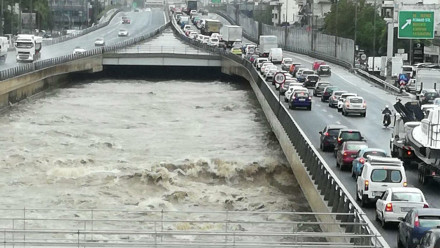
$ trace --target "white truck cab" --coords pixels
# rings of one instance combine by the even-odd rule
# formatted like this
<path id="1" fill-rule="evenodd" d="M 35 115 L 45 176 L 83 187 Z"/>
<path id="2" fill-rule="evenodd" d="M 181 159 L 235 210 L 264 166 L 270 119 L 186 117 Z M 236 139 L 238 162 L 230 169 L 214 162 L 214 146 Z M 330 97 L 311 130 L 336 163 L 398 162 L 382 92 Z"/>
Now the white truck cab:
<path id="1" fill-rule="evenodd" d="M 5 63 L 7 57 L 7 53 L 9 48 L 9 42 L 8 37 L 4 37 L 0 36 L 0 63 Z"/>
<path id="2" fill-rule="evenodd" d="M 397 158 L 383 157 L 373 156 L 369 155 L 363 167 L 360 175 L 357 180 L 356 189 L 356 199 L 361 201 L 361 206 L 365 206 L 368 202 L 374 202 L 390 187 L 407 187 L 407 180 L 405 170 L 402 161 Z"/>
<path id="3" fill-rule="evenodd" d="M 17 62 L 32 62 L 40 58 L 40 52 L 42 48 L 42 37 L 31 35 L 23 34 L 19 34 L 15 42 L 16 52 L 16 58 Z"/>

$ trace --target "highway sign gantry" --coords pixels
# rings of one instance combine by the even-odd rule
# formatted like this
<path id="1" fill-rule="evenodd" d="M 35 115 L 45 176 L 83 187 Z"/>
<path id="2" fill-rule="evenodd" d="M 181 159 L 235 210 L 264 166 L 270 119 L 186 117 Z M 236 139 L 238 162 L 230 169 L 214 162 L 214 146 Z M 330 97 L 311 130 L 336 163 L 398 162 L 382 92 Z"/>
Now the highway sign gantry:
<path id="1" fill-rule="evenodd" d="M 434 11 L 399 11 L 399 15 L 398 38 L 401 39 L 433 39 L 434 37 Z"/>

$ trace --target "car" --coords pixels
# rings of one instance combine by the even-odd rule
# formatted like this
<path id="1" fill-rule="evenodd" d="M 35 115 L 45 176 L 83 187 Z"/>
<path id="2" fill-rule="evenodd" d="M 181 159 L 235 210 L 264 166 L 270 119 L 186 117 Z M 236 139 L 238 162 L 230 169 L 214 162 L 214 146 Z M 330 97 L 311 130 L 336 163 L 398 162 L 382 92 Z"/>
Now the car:
<path id="1" fill-rule="evenodd" d="M 365 141 L 360 131 L 355 129 L 350 129 L 346 128 L 348 129 L 340 129 L 337 137 L 335 146 L 334 151 L 334 157 L 336 158 L 337 151 L 342 147 L 343 142 L 348 141 Z"/>
<path id="2" fill-rule="evenodd" d="M 208 36 L 203 36 L 202 44 L 203 43 L 204 44 L 208 44 L 210 37 Z"/>
<path id="3" fill-rule="evenodd" d="M 360 150 L 368 147 L 367 143 L 364 141 L 344 141 L 340 149 L 338 149 L 336 157 L 336 167 L 339 167 L 341 171 L 350 166 Z"/>
<path id="4" fill-rule="evenodd" d="M 253 54 L 249 57 L 249 61 L 252 63 L 254 63 L 254 62 L 258 57 L 259 59 L 259 55 L 255 54 Z"/>
<path id="5" fill-rule="evenodd" d="M 256 65 L 257 70 L 261 70 L 261 66 L 262 66 L 264 62 L 269 62 L 267 58 L 257 58 L 255 62 L 255 67 Z"/>
<path id="6" fill-rule="evenodd" d="M 336 86 L 328 85 L 330 86 L 325 87 L 322 93 L 321 98 L 321 102 L 323 102 L 328 101 L 330 97 L 333 93 L 333 91 L 339 90 L 340 89 Z"/>
<path id="7" fill-rule="evenodd" d="M 128 30 L 124 29 L 120 29 L 122 30 L 119 30 L 118 35 L 120 37 L 124 36 L 128 36 L 129 34 Z"/>
<path id="8" fill-rule="evenodd" d="M 314 88 L 316 84 L 319 80 L 320 79 L 318 75 L 313 74 L 311 75 L 307 75 L 304 82 L 304 87 L 309 88 Z"/>
<path id="9" fill-rule="evenodd" d="M 320 149 L 323 151 L 329 151 L 333 149 L 334 151 L 334 148 L 337 142 L 337 137 L 341 129 L 347 129 L 347 127 L 343 125 L 331 124 L 329 124 L 324 127 L 323 131 L 319 131 L 320 137 Z"/>
<path id="10" fill-rule="evenodd" d="M 267 74 L 270 70 L 274 69 L 277 70 L 279 69 L 275 66 L 275 65 L 271 64 L 272 65 L 268 65 L 264 67 L 264 70 L 262 70 L 262 74 L 265 78 Z"/>
<path id="11" fill-rule="evenodd" d="M 196 39 L 196 38 L 198 34 L 197 32 L 193 31 L 191 31 L 188 36 L 188 37 L 192 39 Z"/>
<path id="12" fill-rule="evenodd" d="M 437 227 L 429 230 L 426 232 L 420 241 L 419 246 L 418 244 L 417 248 L 439 248 L 440 246 L 440 228 Z"/>
<path id="13" fill-rule="evenodd" d="M 343 103 L 344 103 L 346 98 L 349 96 L 357 96 L 357 94 L 355 93 L 345 93 L 341 94 L 341 95 L 338 100 L 337 105 L 338 112 L 341 112 L 342 110 Z"/>
<path id="14" fill-rule="evenodd" d="M 200 16 L 199 16 L 194 16 L 194 18 L 192 18 L 192 22 L 195 26 L 197 23 L 201 18 Z"/>
<path id="15" fill-rule="evenodd" d="M 333 91 L 331 97 L 329 97 L 328 102 L 329 107 L 336 107 L 338 102 L 339 97 L 344 93 L 347 93 L 347 91 L 339 90 L 335 90 L 337 91 Z"/>
<path id="16" fill-rule="evenodd" d="M 321 96 L 324 90 L 327 86 L 330 86 L 330 83 L 326 81 L 321 81 L 316 83 L 314 88 L 313 91 L 313 96 Z"/>
<path id="17" fill-rule="evenodd" d="M 204 35 L 200 34 L 199 34 L 195 37 L 196 41 L 197 41 L 201 43 L 203 43 L 204 37 Z"/>
<path id="18" fill-rule="evenodd" d="M 240 48 L 234 47 L 232 48 L 231 49 L 231 53 L 237 55 L 242 55 L 242 50 Z"/>
<path id="19" fill-rule="evenodd" d="M 218 46 L 219 44 L 219 39 L 217 38 L 211 38 L 213 37 L 209 38 L 208 45 L 211 46 Z"/>
<path id="20" fill-rule="evenodd" d="M 260 69 L 260 71 L 264 76 L 264 72 L 266 69 L 266 67 L 273 65 L 273 63 L 269 61 L 265 62 L 263 62 Z"/>
<path id="21" fill-rule="evenodd" d="M 306 78 L 307 75 L 311 75 L 315 74 L 313 70 L 305 69 L 301 70 L 300 68 L 301 72 L 299 76 L 297 73 L 297 80 L 300 82 L 305 82 Z"/>
<path id="22" fill-rule="evenodd" d="M 77 47 L 73 50 L 72 54 L 75 55 L 80 55 L 84 53 L 85 51 L 86 53 L 86 50 L 82 48 L 78 47 Z"/>
<path id="23" fill-rule="evenodd" d="M 400 222 L 399 218 L 403 219 L 407 213 L 411 210 L 415 208 L 429 208 L 429 205 L 426 200 L 424 195 L 420 189 L 412 187 L 394 187 L 386 189 L 381 198 L 376 201 L 376 208 L 375 212 L 376 220 L 379 221 L 384 229 L 388 223 L 398 223 Z"/>
<path id="24" fill-rule="evenodd" d="M 346 98 L 342 108 L 342 115 L 347 116 L 350 114 L 359 114 L 364 117 L 366 117 L 367 106 L 365 101 L 362 97 L 358 96 L 350 96 Z"/>
<path id="25" fill-rule="evenodd" d="M 269 69 L 265 75 L 265 80 L 268 81 L 273 81 L 273 76 L 274 78 L 275 73 L 277 73 L 278 69 L 276 66 L 274 67 L 269 67 Z M 274 82 L 273 83 L 274 85 Z"/>
<path id="26" fill-rule="evenodd" d="M 197 14 L 197 10 L 191 10 L 189 14 L 191 16 L 195 14 Z"/>
<path id="27" fill-rule="evenodd" d="M 293 62 L 293 59 L 291 58 L 283 58 L 281 62 L 281 69 L 284 70 L 289 70 L 289 69 Z"/>
<path id="28" fill-rule="evenodd" d="M 419 101 L 421 105 L 426 104 L 433 104 L 435 98 L 439 98 L 440 97 L 438 92 L 434 89 L 423 89 L 418 96 Z"/>
<path id="29" fill-rule="evenodd" d="M 363 167 L 362 171 L 357 180 L 356 185 L 356 199 L 361 202 L 361 206 L 365 207 L 368 203 L 373 202 L 382 197 L 383 193 L 389 188 L 396 187 L 407 187 L 407 180 L 405 170 L 402 161 L 397 158 L 373 156 L 369 155 L 366 162 Z"/>
<path id="30" fill-rule="evenodd" d="M 131 20 L 126 17 L 124 19 L 124 15 L 122 18 L 122 24 L 131 24 Z"/>
<path id="31" fill-rule="evenodd" d="M 397 242 L 399 247 L 416 248 L 420 241 L 425 234 L 427 232 L 431 229 L 436 228 L 440 225 L 440 209 L 434 208 L 416 208 L 408 212 L 405 216 L 400 222 L 398 227 L 398 231 Z"/>
<path id="32" fill-rule="evenodd" d="M 327 76 L 331 76 L 331 69 L 329 65 L 327 65 L 323 64 L 325 65 L 320 65 L 318 69 L 317 70 L 317 75 L 321 76 L 325 75 Z"/>
<path id="33" fill-rule="evenodd" d="M 184 25 L 183 28 L 184 33 L 185 32 L 189 30 L 191 30 L 191 25 Z"/>
<path id="34" fill-rule="evenodd" d="M 353 160 L 352 165 L 351 171 L 352 173 L 352 177 L 356 180 L 360 173 L 366 161 L 368 156 L 370 155 L 382 157 L 388 157 L 388 155 L 386 151 L 382 149 L 376 148 L 365 148 L 360 150 L 357 154 L 355 159 Z"/>
<path id="35" fill-rule="evenodd" d="M 284 83 L 281 86 L 279 90 L 280 90 L 280 94 L 284 95 L 287 90 L 288 90 L 290 86 L 302 86 L 302 84 L 297 82 L 296 80 L 292 79 L 286 79 Z"/>
<path id="36" fill-rule="evenodd" d="M 103 38 L 97 38 L 94 43 L 96 47 L 97 46 L 105 46 L 105 42 Z"/>
<path id="37" fill-rule="evenodd" d="M 321 65 L 325 65 L 326 63 L 324 61 L 318 60 L 319 61 L 314 61 L 313 65 L 312 66 L 312 70 L 317 71 Z"/>
<path id="38" fill-rule="evenodd" d="M 285 96 L 284 100 L 286 101 L 284 102 L 289 102 L 291 98 L 291 97 L 295 91 L 298 92 L 296 91 L 301 91 L 308 92 L 308 89 L 307 89 L 302 86 L 299 86 L 293 85 L 288 87 L 290 88 L 285 92 L 284 96 Z"/>
<path id="39" fill-rule="evenodd" d="M 294 109 L 298 107 L 304 107 L 308 110 L 311 110 L 312 108 L 312 101 L 311 96 L 310 96 L 308 91 L 294 91 L 294 92 L 291 97 L 289 103 L 289 107 L 290 109 Z"/>

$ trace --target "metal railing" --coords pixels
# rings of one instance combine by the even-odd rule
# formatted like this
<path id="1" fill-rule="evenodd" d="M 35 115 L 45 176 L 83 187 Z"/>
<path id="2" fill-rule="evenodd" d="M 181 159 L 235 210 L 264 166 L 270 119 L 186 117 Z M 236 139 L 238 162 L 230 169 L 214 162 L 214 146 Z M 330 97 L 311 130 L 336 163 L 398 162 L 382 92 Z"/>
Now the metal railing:
<path id="1" fill-rule="evenodd" d="M 169 211 L 165 210 L 149 211 L 131 211 L 100 209 L 85 209 L 81 210 L 63 209 L 0 209 L 0 220 L 0 238 L 3 242 L 3 247 L 34 247 L 38 246 L 75 247 L 138 247 L 142 246 L 169 247 L 337 247 L 376 247 L 370 244 L 355 244 L 374 237 L 370 234 L 364 234 L 324 232 L 319 228 L 323 225 L 337 225 L 342 224 L 356 228 L 362 228 L 368 224 L 361 222 L 357 223 L 349 222 L 337 223 L 333 222 L 325 223 L 316 220 L 318 215 L 333 216 L 349 216 L 354 214 L 317 213 L 303 212 L 267 212 L 245 211 Z M 338 238 L 342 241 L 327 242 L 327 238 Z M 342 240 L 353 240 L 348 242 Z"/>
<path id="2" fill-rule="evenodd" d="M 49 40 L 43 40 L 43 46 L 48 46 L 62 42 L 66 41 L 85 35 L 89 33 L 97 30 L 108 25 L 116 14 L 117 14 L 121 11 L 118 9 L 114 11 L 108 21 L 101 23 L 91 27 L 89 27 L 73 34 L 67 35 L 66 35 Z"/>
<path id="3" fill-rule="evenodd" d="M 268 85 L 251 63 L 247 60 L 233 54 L 221 48 L 215 48 L 207 46 L 191 39 L 182 34 L 173 17 L 171 21 L 176 33 L 181 40 L 193 46 L 197 46 L 219 54 L 225 58 L 242 65 L 248 71 L 250 75 L 257 84 L 272 110 L 277 117 L 304 164 L 316 186 L 333 213 L 349 213 L 353 215 L 340 216 L 336 216 L 336 219 L 345 223 L 368 223 L 363 227 L 340 224 L 345 228 L 346 232 L 362 235 L 372 235 L 366 239 L 354 241 L 354 244 L 362 244 L 371 245 L 375 247 L 389 247 L 389 246 L 348 191 L 330 167 L 320 155 L 284 105 L 280 103 L 278 96 Z"/>
<path id="4" fill-rule="evenodd" d="M 189 54 L 198 55 L 210 55 L 215 54 L 209 51 L 203 50 L 199 48 L 184 46 L 156 46 L 148 44 L 138 44 L 140 45 L 136 45 L 128 47 L 121 48 L 114 52 L 119 54 L 122 53 L 136 53 L 134 54 L 143 53 L 163 53 L 182 54 L 186 54 L 191 55 Z"/>
<path id="5" fill-rule="evenodd" d="M 44 60 L 38 60 L 32 63 L 24 64 L 19 64 L 18 66 L 0 71 L 0 81 L 2 81 L 11 78 L 38 70 L 61 64 L 88 57 L 99 55 L 101 55 L 106 52 L 113 52 L 117 50 L 137 43 L 142 41 L 153 37 L 159 34 L 168 27 L 169 23 L 167 23 L 153 31 L 149 32 L 127 40 L 111 45 L 107 45 L 103 47 L 98 47 L 80 54 L 75 55 L 71 54 Z"/>
<path id="6" fill-rule="evenodd" d="M 386 90 L 392 91 L 396 93 L 400 93 L 400 92 L 399 88 L 389 83 L 384 80 L 380 79 L 380 78 L 365 71 L 360 69 L 355 69 L 356 73 L 361 76 L 378 85 L 382 87 Z"/>

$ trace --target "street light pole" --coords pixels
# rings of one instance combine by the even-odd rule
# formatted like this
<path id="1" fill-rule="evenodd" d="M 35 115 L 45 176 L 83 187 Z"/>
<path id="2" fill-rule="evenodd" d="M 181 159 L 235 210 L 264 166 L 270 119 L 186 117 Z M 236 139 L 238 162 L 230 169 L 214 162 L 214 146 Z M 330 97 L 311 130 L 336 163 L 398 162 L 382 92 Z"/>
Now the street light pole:
<path id="1" fill-rule="evenodd" d="M 354 32 L 354 56 L 353 61 L 355 67 L 356 64 L 356 49 L 357 33 L 357 20 L 358 4 L 358 0 L 355 0 L 355 15 Z"/>
<path id="2" fill-rule="evenodd" d="M 374 74 L 375 59 L 376 51 L 375 52 L 376 42 L 376 0 L 374 2 L 374 11 L 373 15 L 374 13 L 373 26 L 373 63 L 372 68 Z"/>

